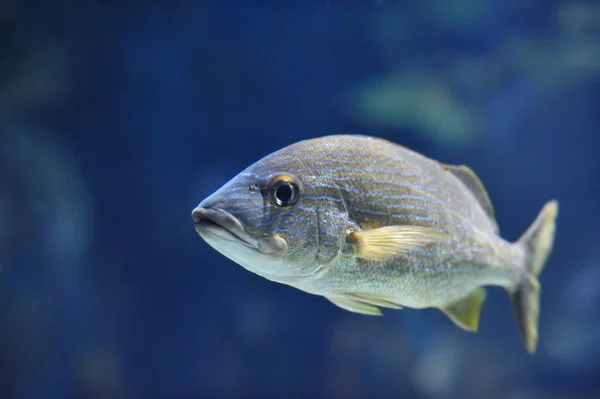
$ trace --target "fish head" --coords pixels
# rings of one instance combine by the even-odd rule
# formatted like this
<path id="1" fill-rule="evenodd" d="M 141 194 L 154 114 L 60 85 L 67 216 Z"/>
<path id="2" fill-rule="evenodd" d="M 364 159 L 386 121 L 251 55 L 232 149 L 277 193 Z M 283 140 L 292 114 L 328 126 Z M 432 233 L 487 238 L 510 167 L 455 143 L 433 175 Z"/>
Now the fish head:
<path id="1" fill-rule="evenodd" d="M 220 253 L 248 270 L 273 281 L 290 284 L 312 279 L 322 275 L 342 252 L 345 241 L 348 217 L 339 190 L 330 184 L 315 177 L 314 168 L 318 161 L 311 158 L 308 150 L 299 153 L 292 148 L 287 148 L 264 158 L 240 173 L 203 201 L 193 210 L 192 215 L 197 233 L 211 246 Z"/>

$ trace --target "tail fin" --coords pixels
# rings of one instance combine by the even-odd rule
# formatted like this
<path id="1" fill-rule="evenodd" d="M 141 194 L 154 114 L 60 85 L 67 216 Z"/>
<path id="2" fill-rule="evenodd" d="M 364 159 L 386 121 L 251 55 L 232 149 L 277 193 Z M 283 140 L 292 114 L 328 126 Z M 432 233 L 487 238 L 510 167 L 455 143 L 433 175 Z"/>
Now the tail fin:
<path id="1" fill-rule="evenodd" d="M 512 300 L 517 320 L 526 349 L 531 354 L 535 353 L 537 347 L 540 293 L 540 285 L 538 278 L 545 264 L 553 246 L 556 220 L 558 213 L 558 201 L 552 200 L 545 205 L 533 223 L 521 237 L 517 244 L 525 248 L 526 253 L 525 260 L 525 272 L 523 280 L 512 294 Z"/>

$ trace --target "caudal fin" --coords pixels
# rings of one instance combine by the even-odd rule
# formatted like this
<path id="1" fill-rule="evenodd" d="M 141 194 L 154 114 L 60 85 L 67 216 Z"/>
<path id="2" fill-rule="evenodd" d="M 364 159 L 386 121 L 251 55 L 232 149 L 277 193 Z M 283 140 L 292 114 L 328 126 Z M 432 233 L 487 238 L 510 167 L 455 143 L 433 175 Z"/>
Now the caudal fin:
<path id="1" fill-rule="evenodd" d="M 552 249 L 554 240 L 556 219 L 558 214 L 558 201 L 552 200 L 545 205 L 533 223 L 521 237 L 517 244 L 522 246 L 526 250 L 525 271 L 523 279 L 512 295 L 512 300 L 517 320 L 526 349 L 531 354 L 535 353 L 537 347 L 540 293 L 540 285 L 538 278 L 545 264 Z"/>

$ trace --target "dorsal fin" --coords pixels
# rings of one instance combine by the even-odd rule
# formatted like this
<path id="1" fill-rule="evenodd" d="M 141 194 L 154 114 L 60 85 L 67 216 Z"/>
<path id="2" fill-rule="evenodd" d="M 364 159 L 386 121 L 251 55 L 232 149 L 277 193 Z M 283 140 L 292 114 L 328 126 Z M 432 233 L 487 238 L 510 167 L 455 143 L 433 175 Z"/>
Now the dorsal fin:
<path id="1" fill-rule="evenodd" d="M 442 164 L 442 166 L 460 180 L 466 188 L 470 190 L 493 223 L 494 227 L 495 233 L 499 235 L 499 229 L 496 221 L 494 209 L 486 189 L 472 169 L 464 165 L 452 165 Z"/>

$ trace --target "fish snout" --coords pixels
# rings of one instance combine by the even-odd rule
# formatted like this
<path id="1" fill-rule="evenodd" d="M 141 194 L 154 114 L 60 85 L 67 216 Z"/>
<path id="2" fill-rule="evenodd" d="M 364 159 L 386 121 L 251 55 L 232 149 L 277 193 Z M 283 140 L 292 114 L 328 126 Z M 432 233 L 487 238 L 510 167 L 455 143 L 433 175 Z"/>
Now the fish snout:
<path id="1" fill-rule="evenodd" d="M 194 221 L 196 231 L 202 236 L 208 234 L 229 240 L 233 237 L 248 246 L 255 248 L 257 245 L 254 239 L 248 235 L 243 226 L 238 219 L 228 212 L 218 209 L 206 208 L 200 205 L 192 211 L 192 218 Z"/>
<path id="2" fill-rule="evenodd" d="M 204 224 L 215 225 L 230 231 L 236 231 L 234 232 L 244 231 L 243 227 L 236 217 L 225 211 L 218 209 L 207 208 L 202 206 L 199 206 L 192 211 L 192 218 L 196 224 Z"/>
<path id="3" fill-rule="evenodd" d="M 193 210 L 191 214 L 192 218 L 195 223 L 199 223 L 203 221 L 208 219 L 206 208 L 202 207 L 203 206 L 199 206 Z"/>

